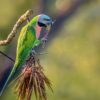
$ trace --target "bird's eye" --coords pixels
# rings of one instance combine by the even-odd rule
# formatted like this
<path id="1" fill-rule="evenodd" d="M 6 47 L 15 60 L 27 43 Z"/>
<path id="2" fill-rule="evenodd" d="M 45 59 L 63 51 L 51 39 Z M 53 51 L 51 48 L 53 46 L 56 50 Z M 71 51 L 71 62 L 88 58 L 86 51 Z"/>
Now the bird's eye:
<path id="1" fill-rule="evenodd" d="M 38 25 L 41 27 L 46 27 L 46 25 L 40 22 L 38 22 Z"/>

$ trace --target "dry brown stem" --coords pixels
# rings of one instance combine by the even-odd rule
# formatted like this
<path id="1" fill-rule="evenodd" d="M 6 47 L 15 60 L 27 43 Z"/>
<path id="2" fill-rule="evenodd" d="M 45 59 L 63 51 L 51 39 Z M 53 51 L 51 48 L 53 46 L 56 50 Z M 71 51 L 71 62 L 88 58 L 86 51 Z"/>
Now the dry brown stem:
<path id="1" fill-rule="evenodd" d="M 15 35 L 16 35 L 17 31 L 22 24 L 26 21 L 28 21 L 30 16 L 33 14 L 33 10 L 27 10 L 29 11 L 25 11 L 27 12 L 21 16 L 16 23 L 13 28 L 10 34 L 8 35 L 7 39 L 3 40 L 0 41 L 0 46 L 3 46 L 9 44 L 12 40 Z"/>

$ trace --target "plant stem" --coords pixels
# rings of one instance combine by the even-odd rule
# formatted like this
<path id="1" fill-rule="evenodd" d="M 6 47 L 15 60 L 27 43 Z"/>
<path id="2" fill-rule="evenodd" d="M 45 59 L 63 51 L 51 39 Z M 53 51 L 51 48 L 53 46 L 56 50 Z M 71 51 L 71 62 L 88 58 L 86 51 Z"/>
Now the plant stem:
<path id="1" fill-rule="evenodd" d="M 0 52 L 0 53 L 12 61 L 15 62 L 15 60 L 14 59 L 10 57 L 6 54 L 1 51 Z"/>

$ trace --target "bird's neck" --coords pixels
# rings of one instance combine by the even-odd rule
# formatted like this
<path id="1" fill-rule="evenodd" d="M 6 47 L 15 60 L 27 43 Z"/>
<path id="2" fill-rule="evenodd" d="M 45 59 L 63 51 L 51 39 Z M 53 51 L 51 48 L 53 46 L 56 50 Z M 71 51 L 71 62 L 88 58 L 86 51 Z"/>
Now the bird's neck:
<path id="1" fill-rule="evenodd" d="M 35 31 L 36 29 L 36 37 L 38 40 L 42 29 L 41 27 L 40 27 L 36 24 Z"/>
<path id="2" fill-rule="evenodd" d="M 37 21 L 37 17 L 34 17 L 29 23 L 31 26 L 36 27 Z"/>
<path id="3" fill-rule="evenodd" d="M 30 22 L 30 23 L 34 28 L 36 32 L 36 38 L 38 39 L 40 35 L 41 31 L 42 28 L 38 26 L 37 22 L 38 18 L 39 17 L 34 17 Z"/>

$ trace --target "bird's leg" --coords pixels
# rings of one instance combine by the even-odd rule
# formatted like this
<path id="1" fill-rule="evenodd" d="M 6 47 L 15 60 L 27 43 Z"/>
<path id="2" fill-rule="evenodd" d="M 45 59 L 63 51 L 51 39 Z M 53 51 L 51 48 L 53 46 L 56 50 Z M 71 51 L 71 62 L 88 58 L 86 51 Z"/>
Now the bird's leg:
<path id="1" fill-rule="evenodd" d="M 34 64 L 35 67 L 36 63 L 36 58 L 37 60 L 36 56 L 37 54 L 35 50 L 33 49 L 35 48 L 33 48 L 30 54 L 30 56 L 32 64 Z"/>
<path id="2" fill-rule="evenodd" d="M 35 57 L 36 53 L 34 49 L 32 49 L 29 55 L 29 56 L 26 61 L 26 65 L 31 67 L 33 63 L 35 66 Z"/>
<path id="3" fill-rule="evenodd" d="M 35 55 L 37 54 L 35 50 L 33 48 L 30 54 L 34 56 Z"/>
<path id="4" fill-rule="evenodd" d="M 35 52 L 34 47 L 31 52 L 32 57 L 32 61 L 34 65 L 34 66 L 39 65 L 40 65 L 38 55 L 37 57 L 38 53 L 36 53 L 36 50 Z"/>
<path id="5" fill-rule="evenodd" d="M 33 48 L 30 54 L 30 55 L 32 58 L 32 63 L 33 61 L 35 66 L 37 62 L 37 64 L 39 64 L 39 60 L 38 55 L 43 55 L 47 53 L 35 53 L 37 52 L 33 49 L 35 48 Z"/>
<path id="6" fill-rule="evenodd" d="M 43 52 L 37 53 L 36 52 L 33 48 L 30 54 L 33 56 L 38 55 L 42 55 L 47 54 L 47 52 Z"/>
<path id="7" fill-rule="evenodd" d="M 33 48 L 30 53 L 30 55 L 28 59 L 26 60 L 26 64 L 30 66 L 31 65 L 33 64 L 34 66 L 39 65 L 39 60 L 38 55 L 43 55 L 48 53 L 42 52 L 44 53 L 35 53 L 37 52 L 33 49 L 35 48 Z"/>

